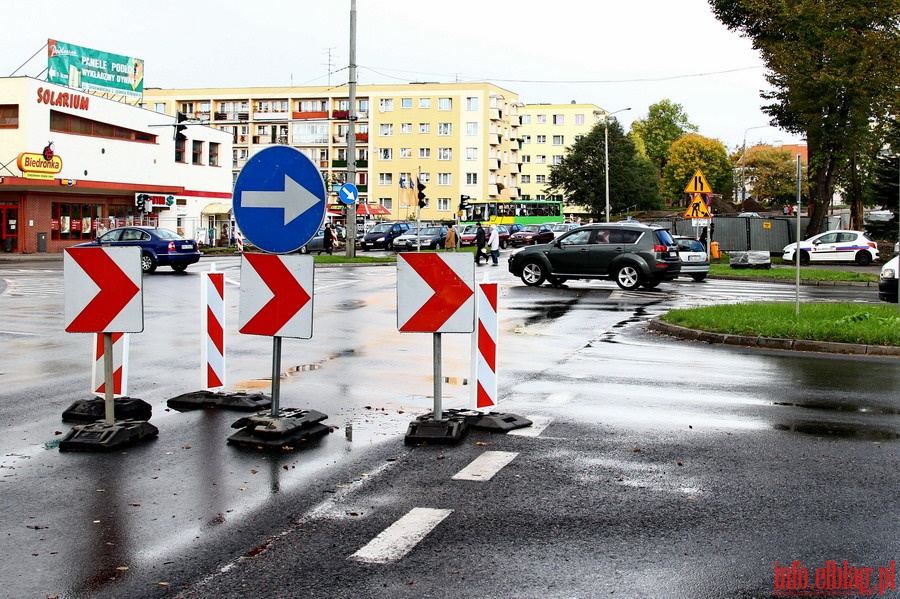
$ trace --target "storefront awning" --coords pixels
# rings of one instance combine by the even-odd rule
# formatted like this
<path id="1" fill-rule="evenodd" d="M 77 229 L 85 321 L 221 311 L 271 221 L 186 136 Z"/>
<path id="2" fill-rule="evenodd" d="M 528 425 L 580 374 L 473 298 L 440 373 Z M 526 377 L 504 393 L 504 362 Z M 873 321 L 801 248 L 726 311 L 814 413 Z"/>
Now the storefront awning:
<path id="1" fill-rule="evenodd" d="M 202 214 L 227 214 L 231 212 L 232 206 L 230 203 L 211 203 L 202 209 Z"/>
<path id="2" fill-rule="evenodd" d="M 357 205 L 357 215 L 389 215 L 390 211 L 380 204 L 362 203 Z"/>

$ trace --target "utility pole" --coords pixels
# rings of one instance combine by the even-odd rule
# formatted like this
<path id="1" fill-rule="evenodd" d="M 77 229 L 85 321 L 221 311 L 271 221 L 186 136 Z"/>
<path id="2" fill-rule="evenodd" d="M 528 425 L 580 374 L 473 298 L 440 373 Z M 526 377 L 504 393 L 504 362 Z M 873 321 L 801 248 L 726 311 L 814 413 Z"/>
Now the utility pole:
<path id="1" fill-rule="evenodd" d="M 357 185 L 356 168 L 356 162 L 355 123 L 357 119 L 356 84 L 356 0 L 351 0 L 350 18 L 349 57 L 349 103 L 347 145 L 347 164 L 348 182 Z M 359 199 L 357 196 L 357 203 L 345 206 L 345 231 L 346 257 L 355 258 L 355 247 L 357 220 L 357 205 Z"/>

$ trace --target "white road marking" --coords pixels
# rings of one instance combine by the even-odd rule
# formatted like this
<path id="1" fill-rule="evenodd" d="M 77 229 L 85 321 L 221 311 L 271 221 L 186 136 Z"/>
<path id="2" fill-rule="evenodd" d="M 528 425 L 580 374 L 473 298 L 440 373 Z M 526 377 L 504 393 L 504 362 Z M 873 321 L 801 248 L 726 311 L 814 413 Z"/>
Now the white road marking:
<path id="1" fill-rule="evenodd" d="M 515 452 L 486 451 L 458 473 L 451 478 L 455 480 L 482 481 L 488 481 L 498 472 L 515 458 L 519 454 Z"/>
<path id="2" fill-rule="evenodd" d="M 511 435 L 531 437 L 538 437 L 547 427 L 551 423 L 553 419 L 549 417 L 533 416 L 525 416 L 532 421 L 532 426 L 512 430 L 507 432 L 506 435 Z"/>
<path id="3" fill-rule="evenodd" d="M 414 508 L 382 532 L 366 545 L 349 557 L 361 562 L 387 564 L 398 560 L 403 557 L 432 530 L 441 522 L 453 512 L 448 509 Z"/>

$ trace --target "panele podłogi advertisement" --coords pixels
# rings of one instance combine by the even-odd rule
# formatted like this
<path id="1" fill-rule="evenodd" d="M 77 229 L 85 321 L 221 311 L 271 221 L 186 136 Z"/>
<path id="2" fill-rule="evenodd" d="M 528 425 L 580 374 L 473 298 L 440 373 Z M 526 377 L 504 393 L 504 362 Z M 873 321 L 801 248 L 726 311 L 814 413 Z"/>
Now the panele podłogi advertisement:
<path id="1" fill-rule="evenodd" d="M 144 60 L 110 53 L 48 39 L 48 81 L 54 83 L 86 91 L 122 95 L 130 98 L 141 99 L 143 91 Z"/>

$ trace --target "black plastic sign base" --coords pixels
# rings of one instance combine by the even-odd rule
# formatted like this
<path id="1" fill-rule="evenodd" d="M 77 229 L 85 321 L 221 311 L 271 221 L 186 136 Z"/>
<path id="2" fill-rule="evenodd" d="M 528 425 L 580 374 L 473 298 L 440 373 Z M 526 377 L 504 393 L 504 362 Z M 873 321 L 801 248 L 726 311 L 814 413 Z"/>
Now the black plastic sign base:
<path id="1" fill-rule="evenodd" d="M 431 444 L 450 445 L 457 444 L 467 431 L 467 424 L 465 418 L 447 418 L 436 420 L 424 416 L 410 423 L 405 439 L 405 445 Z"/>
<path id="2" fill-rule="evenodd" d="M 92 423 L 105 418 L 105 399 L 97 397 L 76 401 L 62 413 L 62 421 L 67 422 Z M 146 402 L 139 398 L 123 397 L 114 398 L 114 419 L 119 420 L 128 420 L 145 421 L 150 419 L 152 414 L 152 407 Z"/>
<path id="3" fill-rule="evenodd" d="M 232 424 L 232 428 L 242 429 L 228 437 L 228 443 L 240 446 L 276 450 L 286 450 L 295 448 L 300 444 L 317 439 L 329 433 L 331 428 L 320 423 L 327 418 L 326 414 L 313 410 L 304 410 L 292 408 L 282 408 L 275 417 L 269 412 L 262 412 L 242 418 Z"/>
<path id="4" fill-rule="evenodd" d="M 109 424 L 102 422 L 77 425 L 60 441 L 59 448 L 60 452 L 79 451 L 111 451 L 139 441 L 155 438 L 158 434 L 158 429 L 147 421 L 125 420 Z"/>
<path id="5" fill-rule="evenodd" d="M 534 423 L 526 418 L 516 414 L 510 413 L 493 412 L 483 413 L 476 410 L 464 409 L 449 409 L 442 412 L 444 416 L 452 420 L 464 419 L 468 426 L 476 429 L 494 432 L 502 432 L 530 426 Z M 433 419 L 433 412 L 421 416 L 419 420 Z"/>
<path id="6" fill-rule="evenodd" d="M 167 407 L 181 411 L 206 408 L 235 410 L 240 411 L 257 411 L 271 407 L 271 398 L 263 393 L 255 393 L 249 394 L 244 392 L 228 393 L 203 390 L 180 395 L 167 401 Z"/>

